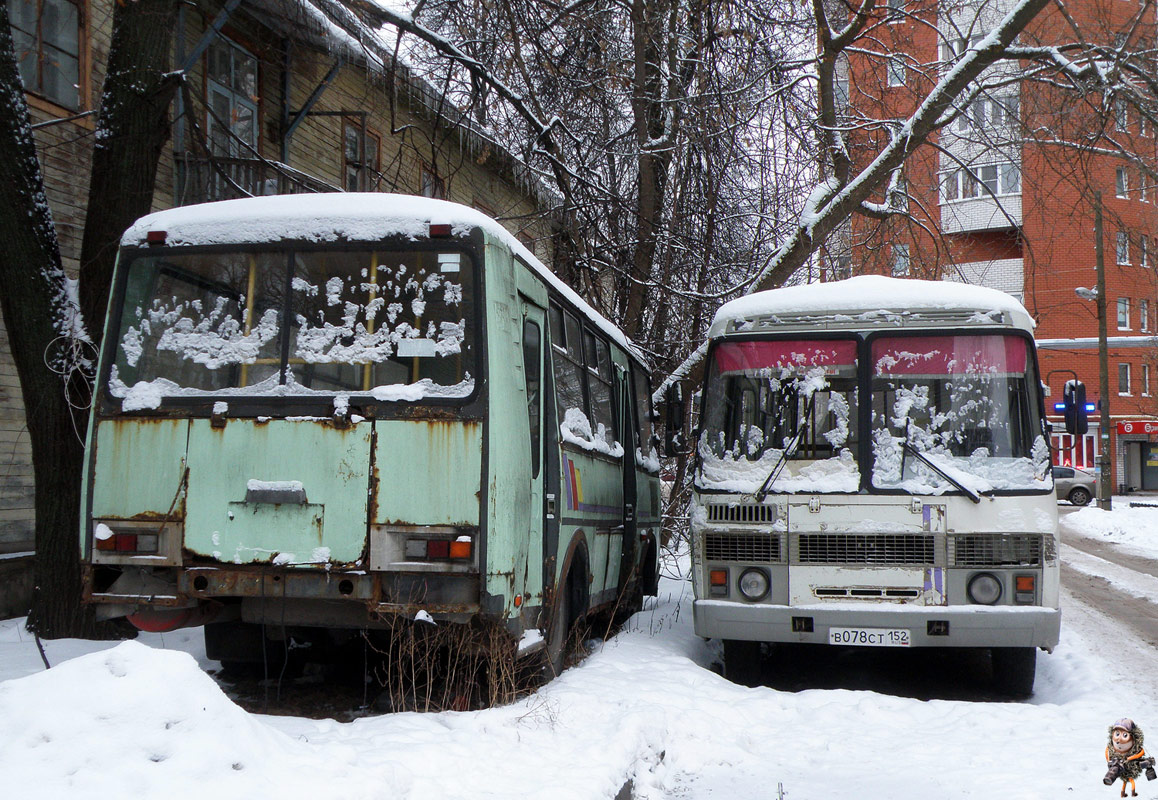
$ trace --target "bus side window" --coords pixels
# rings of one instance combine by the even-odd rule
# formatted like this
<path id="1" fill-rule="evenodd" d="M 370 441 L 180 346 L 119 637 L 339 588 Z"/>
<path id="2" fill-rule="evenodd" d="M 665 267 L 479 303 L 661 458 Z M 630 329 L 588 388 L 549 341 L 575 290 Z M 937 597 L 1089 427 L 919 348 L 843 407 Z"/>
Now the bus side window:
<path id="1" fill-rule="evenodd" d="M 635 410 L 639 432 L 639 440 L 641 451 L 646 454 L 651 446 L 651 416 L 650 389 L 647 376 L 633 363 L 630 369 L 633 386 L 635 405 Z"/>
<path id="2" fill-rule="evenodd" d="M 542 340 L 540 326 L 536 323 L 527 319 L 524 323 L 523 338 L 523 353 L 529 417 L 532 473 L 531 478 L 537 478 L 540 468 L 541 385 L 541 369 L 542 359 L 541 344 Z"/>
<path id="3" fill-rule="evenodd" d="M 585 336 L 588 372 L 586 376 L 588 383 L 593 417 L 591 421 L 593 431 L 598 437 L 599 425 L 603 426 L 603 439 L 611 447 L 617 439 L 617 428 L 612 399 L 612 377 L 610 355 L 605 341 L 586 331 Z"/>
<path id="4" fill-rule="evenodd" d="M 566 414 L 568 410 L 575 409 L 583 415 L 584 419 L 589 420 L 585 389 L 581 329 L 578 319 L 569 312 L 560 312 L 565 326 L 562 338 L 554 328 L 551 332 L 552 340 L 559 349 L 555 352 L 554 364 L 559 418 L 561 423 L 566 423 Z M 553 322 L 556 316 L 553 312 L 552 316 Z"/>

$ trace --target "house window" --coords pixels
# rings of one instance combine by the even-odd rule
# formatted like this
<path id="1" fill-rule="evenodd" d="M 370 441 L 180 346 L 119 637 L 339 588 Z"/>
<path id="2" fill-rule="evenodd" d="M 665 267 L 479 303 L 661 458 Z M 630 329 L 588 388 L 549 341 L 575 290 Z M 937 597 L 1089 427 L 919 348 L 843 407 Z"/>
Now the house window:
<path id="1" fill-rule="evenodd" d="M 1142 381 L 1141 394 L 1144 396 L 1150 396 L 1150 364 L 1142 364 Z"/>
<path id="2" fill-rule="evenodd" d="M 1123 231 L 1118 231 L 1116 237 L 1116 263 L 1120 265 L 1126 265 L 1130 263 L 1129 246 L 1129 238 L 1127 233 Z"/>
<path id="3" fill-rule="evenodd" d="M 901 212 L 908 211 L 909 207 L 909 197 L 907 193 L 907 182 L 899 179 L 894 190 L 888 193 L 888 205 L 890 210 Z"/>
<path id="4" fill-rule="evenodd" d="M 25 90 L 72 110 L 80 109 L 82 103 L 82 44 L 81 30 L 84 23 L 83 0 L 7 0 L 8 9 L 16 56 Z"/>
<path id="5" fill-rule="evenodd" d="M 851 255 L 843 254 L 835 257 L 833 264 L 833 275 L 834 279 L 839 280 L 850 278 L 852 275 L 852 260 Z"/>
<path id="6" fill-rule="evenodd" d="M 234 42 L 218 35 L 207 51 L 208 64 L 207 101 L 209 110 L 207 124 L 211 154 L 216 156 L 238 158 L 254 158 L 257 150 L 258 90 L 258 60 Z"/>
<path id="7" fill-rule="evenodd" d="M 1140 330 L 1145 332 L 1149 330 L 1149 303 L 1147 299 L 1141 299 L 1139 304 L 1140 324 Z"/>
<path id="8" fill-rule="evenodd" d="M 1128 128 L 1128 115 L 1127 106 L 1124 100 L 1115 100 L 1113 111 L 1114 113 L 1115 127 L 1117 131 L 1126 131 Z"/>
<path id="9" fill-rule="evenodd" d="M 887 5 L 887 18 L 889 22 L 897 21 L 901 21 L 903 14 L 905 0 L 888 0 Z"/>
<path id="10" fill-rule="evenodd" d="M 1130 395 L 1130 363 L 1118 363 L 1118 395 Z"/>
<path id="11" fill-rule="evenodd" d="M 1128 198 L 1128 174 L 1126 168 L 1118 167 L 1115 173 L 1115 188 L 1116 196 L 1120 198 Z"/>
<path id="12" fill-rule="evenodd" d="M 1007 163 L 998 165 L 1000 194 L 1018 194 L 1021 190 L 1019 165 L 1011 163 Z"/>
<path id="13" fill-rule="evenodd" d="M 426 197 L 438 199 L 446 199 L 446 194 L 445 183 L 430 166 L 423 164 L 421 170 L 421 195 Z"/>
<path id="14" fill-rule="evenodd" d="M 893 260 L 892 273 L 894 277 L 908 276 L 910 265 L 910 258 L 909 245 L 905 244 L 893 245 Z"/>
<path id="15" fill-rule="evenodd" d="M 1142 235 L 1139 240 L 1140 250 L 1140 262 L 1142 267 L 1150 267 L 1150 261 L 1149 244 L 1150 240 L 1147 235 Z"/>
<path id="16" fill-rule="evenodd" d="M 998 167 L 996 164 L 979 166 L 976 171 L 979 182 L 985 188 L 978 193 L 982 196 L 989 196 L 998 194 Z"/>
<path id="17" fill-rule="evenodd" d="M 1127 298 L 1119 298 L 1117 302 L 1117 326 L 1119 330 L 1130 330 L 1130 300 Z"/>
<path id="18" fill-rule="evenodd" d="M 344 188 L 348 191 L 371 191 L 377 188 L 379 180 L 380 139 L 377 134 L 363 127 L 361 120 L 345 120 L 343 134 Z"/>
<path id="19" fill-rule="evenodd" d="M 888 86 L 893 87 L 902 86 L 906 84 L 907 72 L 903 57 L 897 56 L 888 58 Z"/>

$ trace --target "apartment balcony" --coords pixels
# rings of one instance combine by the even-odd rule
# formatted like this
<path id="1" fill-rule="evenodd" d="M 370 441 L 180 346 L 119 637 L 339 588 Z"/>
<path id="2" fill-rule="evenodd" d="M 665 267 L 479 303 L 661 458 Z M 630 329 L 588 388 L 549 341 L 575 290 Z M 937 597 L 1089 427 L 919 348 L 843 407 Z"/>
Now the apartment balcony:
<path id="1" fill-rule="evenodd" d="M 264 196 L 301 193 L 340 192 L 340 188 L 280 162 L 248 158 L 215 157 L 210 158 L 179 154 L 175 156 L 177 168 L 177 189 L 173 203 L 177 206 L 254 196 Z"/>
<path id="2" fill-rule="evenodd" d="M 986 260 L 960 263 L 947 268 L 944 276 L 946 280 L 984 286 L 1002 291 L 1015 297 L 1020 301 L 1024 301 L 1025 284 L 1023 259 L 1019 258 Z"/>
<path id="3" fill-rule="evenodd" d="M 995 230 L 1005 230 L 1019 228 L 1022 222 L 1022 199 L 1020 194 L 1011 194 L 994 198 L 990 196 L 941 202 L 941 228 L 944 233 L 962 233 Z"/>

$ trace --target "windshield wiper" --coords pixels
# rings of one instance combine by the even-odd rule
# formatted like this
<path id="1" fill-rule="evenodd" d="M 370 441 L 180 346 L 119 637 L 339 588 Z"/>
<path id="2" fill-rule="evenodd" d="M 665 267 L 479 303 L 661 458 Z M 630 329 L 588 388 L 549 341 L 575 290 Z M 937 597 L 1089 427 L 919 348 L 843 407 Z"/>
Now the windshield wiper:
<path id="1" fill-rule="evenodd" d="M 803 439 L 813 412 L 816 393 L 812 392 L 807 403 L 803 419 L 790 443 L 781 453 L 768 476 L 754 496 L 757 503 L 762 502 L 785 467 L 789 458 L 795 455 Z"/>
<path id="2" fill-rule="evenodd" d="M 905 439 L 902 445 L 902 454 L 901 477 L 903 481 L 905 466 L 905 456 L 910 453 L 916 458 L 969 497 L 972 502 L 979 504 L 982 497 L 975 491 L 968 487 L 930 459 L 910 442 L 910 420 L 906 419 Z"/>

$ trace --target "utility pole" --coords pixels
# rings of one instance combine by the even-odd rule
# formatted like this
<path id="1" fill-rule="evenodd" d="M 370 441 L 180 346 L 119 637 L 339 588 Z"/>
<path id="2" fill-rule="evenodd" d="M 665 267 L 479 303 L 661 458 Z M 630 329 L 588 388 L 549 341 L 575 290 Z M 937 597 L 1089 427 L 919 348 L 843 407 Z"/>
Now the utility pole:
<path id="1" fill-rule="evenodd" d="M 1108 367 L 1107 318 L 1104 255 L 1102 200 L 1100 191 L 1094 193 L 1095 258 L 1097 289 L 1096 299 L 1098 324 L 1099 392 L 1100 421 L 1099 430 L 1100 445 L 1098 458 L 1099 474 L 1098 508 L 1105 510 L 1111 510 L 1112 484 L 1110 445 L 1109 376 Z"/>

